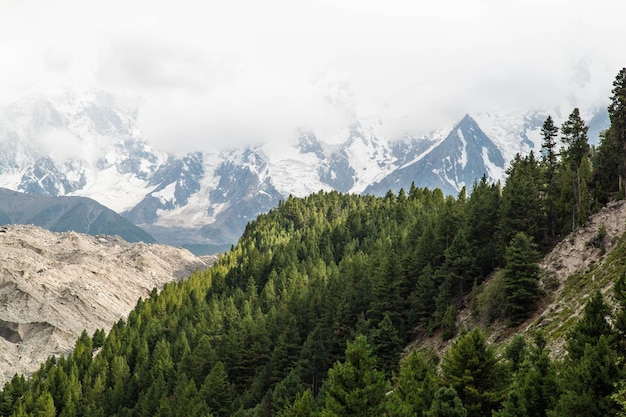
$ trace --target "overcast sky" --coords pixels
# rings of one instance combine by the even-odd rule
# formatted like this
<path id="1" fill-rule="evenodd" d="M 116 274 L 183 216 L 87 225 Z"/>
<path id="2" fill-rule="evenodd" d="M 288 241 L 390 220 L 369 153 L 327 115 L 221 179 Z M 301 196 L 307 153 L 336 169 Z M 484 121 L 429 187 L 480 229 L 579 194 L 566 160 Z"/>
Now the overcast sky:
<path id="1" fill-rule="evenodd" d="M 378 133 L 392 139 L 406 133 L 420 134 L 456 122 L 467 112 L 545 108 L 557 105 L 581 106 L 606 105 L 614 76 L 626 63 L 626 2 L 601 0 L 594 2 L 573 0 L 380 0 L 306 0 L 134 1 L 0 0 L 0 96 L 5 103 L 26 91 L 60 85 L 103 88 L 144 98 L 140 114 L 141 126 L 151 140 L 174 151 L 294 137 L 298 129 L 309 129 L 328 139 L 355 120 L 382 123 Z"/>

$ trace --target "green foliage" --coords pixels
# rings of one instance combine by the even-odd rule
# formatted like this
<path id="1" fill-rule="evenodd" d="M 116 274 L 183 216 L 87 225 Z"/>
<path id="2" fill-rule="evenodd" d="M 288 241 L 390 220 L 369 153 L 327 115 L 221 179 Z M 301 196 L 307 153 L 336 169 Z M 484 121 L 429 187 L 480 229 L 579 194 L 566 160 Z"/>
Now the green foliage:
<path id="1" fill-rule="evenodd" d="M 448 340 L 454 337 L 456 333 L 456 323 L 457 311 L 455 306 L 452 303 L 446 310 L 443 316 L 441 324 L 442 336 L 443 341 Z"/>
<path id="2" fill-rule="evenodd" d="M 553 416 L 579 415 L 598 416 L 615 415 L 617 411 L 617 405 L 614 400 L 615 388 L 619 379 L 624 376 L 623 372 L 618 366 L 618 360 L 619 356 L 615 341 L 615 333 L 608 320 L 611 311 L 605 302 L 601 293 L 597 291 L 586 304 L 583 316 L 567 335 L 567 348 L 568 352 L 560 378 L 560 382 L 563 393 L 557 402 Z"/>
<path id="3" fill-rule="evenodd" d="M 546 220 L 542 196 L 544 185 L 543 174 L 539 163 L 532 152 L 527 157 L 521 157 L 518 153 L 515 157 L 507 171 L 508 175 L 502 194 L 502 208 L 500 226 L 500 247 L 505 248 L 511 240 L 517 233 L 522 232 L 532 238 L 534 242 L 544 242 Z"/>
<path id="4" fill-rule="evenodd" d="M 466 417 L 468 414 L 454 388 L 450 387 L 440 387 L 435 394 L 435 397 L 430 409 L 425 414 L 426 417 Z"/>
<path id="5" fill-rule="evenodd" d="M 528 350 L 524 350 L 523 360 L 518 366 L 513 368 L 513 380 L 509 387 L 508 396 L 501 409 L 493 416 L 502 417 L 516 416 L 539 417 L 545 417 L 554 406 L 558 397 L 556 372 L 545 347 L 546 343 L 542 332 L 537 332 L 534 336 L 532 345 Z M 519 346 L 519 342 L 513 343 L 509 346 Z M 519 363 L 521 355 L 516 355 Z"/>
<path id="6" fill-rule="evenodd" d="M 496 357 L 492 347 L 487 345 L 484 334 L 479 329 L 475 329 L 459 337 L 443 358 L 441 367 L 443 372 L 444 380 L 449 386 L 455 389 L 468 412 L 468 416 L 482 416 L 486 415 L 499 404 L 502 399 L 503 379 L 503 370 Z"/>
<path id="7" fill-rule="evenodd" d="M 400 417 L 410 415 L 423 415 L 430 409 L 435 393 L 440 386 L 441 382 L 437 374 L 437 358 L 432 354 L 422 351 L 416 351 L 414 350 L 406 357 L 401 362 L 398 376 L 394 379 L 394 388 L 387 401 L 387 413 L 392 417 Z"/>
<path id="8" fill-rule="evenodd" d="M 349 342 L 346 351 L 346 362 L 337 362 L 328 372 L 328 379 L 325 383 L 326 387 L 325 405 L 321 411 L 321 416 L 377 416 L 383 413 L 386 394 L 390 388 L 382 372 L 375 368 L 376 360 L 364 336 L 358 336 L 353 342 Z"/>
<path id="9" fill-rule="evenodd" d="M 522 232 L 515 234 L 505 252 L 506 265 L 504 269 L 503 283 L 504 299 L 504 313 L 509 319 L 512 325 L 517 325 L 522 322 L 534 312 L 539 294 L 539 267 L 537 263 L 539 254 L 532 240 Z"/>

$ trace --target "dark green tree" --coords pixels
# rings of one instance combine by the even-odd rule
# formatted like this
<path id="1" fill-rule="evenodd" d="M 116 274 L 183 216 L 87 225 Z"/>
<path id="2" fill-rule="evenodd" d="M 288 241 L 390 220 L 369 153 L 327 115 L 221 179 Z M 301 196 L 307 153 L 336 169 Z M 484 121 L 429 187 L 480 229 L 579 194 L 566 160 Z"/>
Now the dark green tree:
<path id="1" fill-rule="evenodd" d="M 297 398 L 304 390 L 304 388 L 300 379 L 296 372 L 292 370 L 283 381 L 282 381 L 273 389 L 271 397 L 271 415 L 275 416 L 281 413 L 285 410 L 291 407 L 291 406 Z"/>
<path id="2" fill-rule="evenodd" d="M 586 305 L 582 317 L 568 333 L 566 347 L 568 352 L 563 365 L 563 369 L 559 377 L 560 385 L 563 392 L 558 401 L 554 410 L 554 417 L 577 415 L 594 416 L 616 415 L 618 407 L 612 395 L 617 391 L 617 382 L 624 376 L 618 365 L 618 351 L 616 350 L 615 333 L 608 320 L 610 316 L 610 308 L 605 302 L 600 291 L 596 291 Z"/>
<path id="3" fill-rule="evenodd" d="M 506 263 L 503 277 L 504 283 L 503 287 L 505 300 L 504 313 L 509 319 L 512 325 L 517 325 L 522 322 L 534 312 L 540 291 L 539 286 L 539 267 L 537 263 L 539 256 L 536 246 L 528 236 L 521 231 L 514 236 L 506 250 L 505 257 Z"/>
<path id="4" fill-rule="evenodd" d="M 563 142 L 566 146 L 562 153 L 564 162 L 570 165 L 572 170 L 576 170 L 580 165 L 583 158 L 589 156 L 590 148 L 587 135 L 588 128 L 580 115 L 579 109 L 575 108 L 570 115 L 567 121 L 565 121 L 561 127 L 562 139 Z"/>
<path id="5" fill-rule="evenodd" d="M 592 179 L 592 169 L 590 159 L 590 148 L 587 135 L 588 128 L 585 124 L 580 115 L 578 108 L 575 108 L 561 128 L 563 143 L 567 146 L 562 152 L 563 158 L 559 181 L 561 190 L 560 209 L 561 213 L 561 223 L 565 226 L 567 218 L 571 219 L 571 228 L 560 227 L 562 231 L 572 231 L 585 222 L 591 211 L 593 203 L 589 189 Z"/>
<path id="6" fill-rule="evenodd" d="M 427 417 L 466 417 L 468 413 L 460 399 L 455 389 L 451 387 L 441 387 L 435 392 L 435 397 L 429 410 L 424 415 Z"/>
<path id="7" fill-rule="evenodd" d="M 568 354 L 568 361 L 577 361 L 583 356 L 586 345 L 596 346 L 601 336 L 607 337 L 610 343 L 615 343 L 615 333 L 609 322 L 611 315 L 611 308 L 605 303 L 602 293 L 599 291 L 594 292 L 584 308 L 583 315 L 574 326 L 566 335 L 566 347 Z"/>
<path id="8" fill-rule="evenodd" d="M 370 339 L 374 356 L 378 359 L 377 368 L 383 370 L 388 378 L 391 376 L 392 372 L 397 370 L 399 365 L 403 344 L 401 339 L 388 314 L 385 314 L 384 318 L 378 324 L 371 332 L 369 339 Z"/>
<path id="9" fill-rule="evenodd" d="M 491 411 L 497 408 L 503 397 L 503 370 L 496 357 L 492 347 L 487 345 L 484 334 L 477 328 L 459 337 L 450 348 L 443 358 L 441 366 L 443 373 L 444 382 L 455 389 L 464 406 L 468 410 L 468 417 L 490 415 Z"/>
<path id="10" fill-rule="evenodd" d="M 545 213 L 542 196 L 543 188 L 543 175 L 538 162 L 535 158 L 532 151 L 527 157 L 516 155 L 507 172 L 508 176 L 502 192 L 502 197 L 500 221 L 500 253 L 504 254 L 504 249 L 518 232 L 523 232 L 535 242 L 544 242 L 545 230 Z"/>
<path id="11" fill-rule="evenodd" d="M 494 414 L 495 417 L 514 417 L 518 416 L 531 417 L 545 417 L 554 407 L 558 397 L 558 391 L 555 368 L 550 359 L 543 333 L 537 331 L 533 338 L 533 345 L 529 348 L 524 360 L 514 375 L 509 390 L 507 398 L 501 410 Z"/>
<path id="12" fill-rule="evenodd" d="M 399 373 L 394 382 L 394 388 L 387 401 L 387 412 L 390 417 L 398 417 L 418 415 L 424 415 L 430 408 L 436 392 L 440 386 L 441 382 L 437 374 L 437 358 L 432 354 L 422 351 L 413 350 L 409 355 L 401 361 Z"/>
<path id="13" fill-rule="evenodd" d="M 477 276 L 479 284 L 485 277 L 494 270 L 498 263 L 496 251 L 501 197 L 501 192 L 499 184 L 489 184 L 484 174 L 480 181 L 475 183 L 471 194 L 466 205 L 466 226 L 468 234 L 468 240 L 472 249 L 478 271 Z"/>
<path id="14" fill-rule="evenodd" d="M 338 362 L 328 371 L 328 378 L 325 384 L 326 395 L 324 407 L 321 412 L 321 416 L 378 416 L 383 414 L 386 394 L 391 389 L 384 376 L 384 373 L 376 369 L 376 358 L 372 356 L 372 352 L 365 336 L 357 336 L 353 342 L 349 342 L 345 353 L 346 357 L 346 362 Z"/>
<path id="15" fill-rule="evenodd" d="M 608 135 L 616 142 L 619 152 L 613 157 L 617 158 L 618 174 L 618 190 L 624 192 L 624 180 L 626 177 L 626 89 L 626 68 L 621 68 L 613 83 L 612 95 L 610 99 L 611 101 L 608 107 L 609 117 L 611 124 Z"/>
<path id="16" fill-rule="evenodd" d="M 546 231 L 548 239 L 553 239 L 556 233 L 555 214 L 555 207 L 557 194 L 557 190 L 555 178 L 558 165 L 556 145 L 556 140 L 559 130 L 555 125 L 551 116 L 548 116 L 543 125 L 541 130 L 542 134 L 542 163 L 545 174 L 545 199 L 546 221 Z"/>
<path id="17" fill-rule="evenodd" d="M 226 370 L 222 362 L 218 361 L 207 375 L 199 391 L 200 398 L 203 398 L 211 413 L 216 417 L 225 417 L 230 415 L 232 411 L 232 406 L 235 393 L 232 384 L 229 382 Z"/>

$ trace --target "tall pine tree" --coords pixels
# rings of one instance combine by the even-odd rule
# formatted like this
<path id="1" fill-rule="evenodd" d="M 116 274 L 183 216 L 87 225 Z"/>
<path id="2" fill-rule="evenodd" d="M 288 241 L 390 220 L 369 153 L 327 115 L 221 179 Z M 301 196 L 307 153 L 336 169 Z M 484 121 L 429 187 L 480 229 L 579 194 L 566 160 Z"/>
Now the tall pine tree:
<path id="1" fill-rule="evenodd" d="M 536 246 L 528 236 L 521 231 L 514 236 L 506 250 L 505 256 L 506 262 L 503 279 L 504 281 L 504 294 L 505 298 L 504 313 L 509 319 L 512 325 L 517 325 L 522 322 L 534 312 L 539 294 L 539 267 L 537 263 L 539 256 Z"/>

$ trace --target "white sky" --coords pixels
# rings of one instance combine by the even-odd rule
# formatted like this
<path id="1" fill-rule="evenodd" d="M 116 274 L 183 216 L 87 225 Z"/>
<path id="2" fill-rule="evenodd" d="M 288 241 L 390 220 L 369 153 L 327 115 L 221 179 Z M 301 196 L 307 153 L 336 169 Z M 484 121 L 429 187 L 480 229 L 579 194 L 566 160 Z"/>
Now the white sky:
<path id="1" fill-rule="evenodd" d="M 31 0 L 0 0 L 0 101 L 6 102 L 25 92 L 59 85 L 102 88 L 145 98 L 140 114 L 141 125 L 150 140 L 170 151 L 216 148 L 247 142 L 293 139 L 298 129 L 309 129 L 326 138 L 356 120 L 382 122 L 378 133 L 392 139 L 406 133 L 423 133 L 458 121 L 467 112 L 548 108 L 558 105 L 581 106 L 606 105 L 614 76 L 626 63 L 626 1 L 528 0 L 305 0 L 113 1 Z"/>

